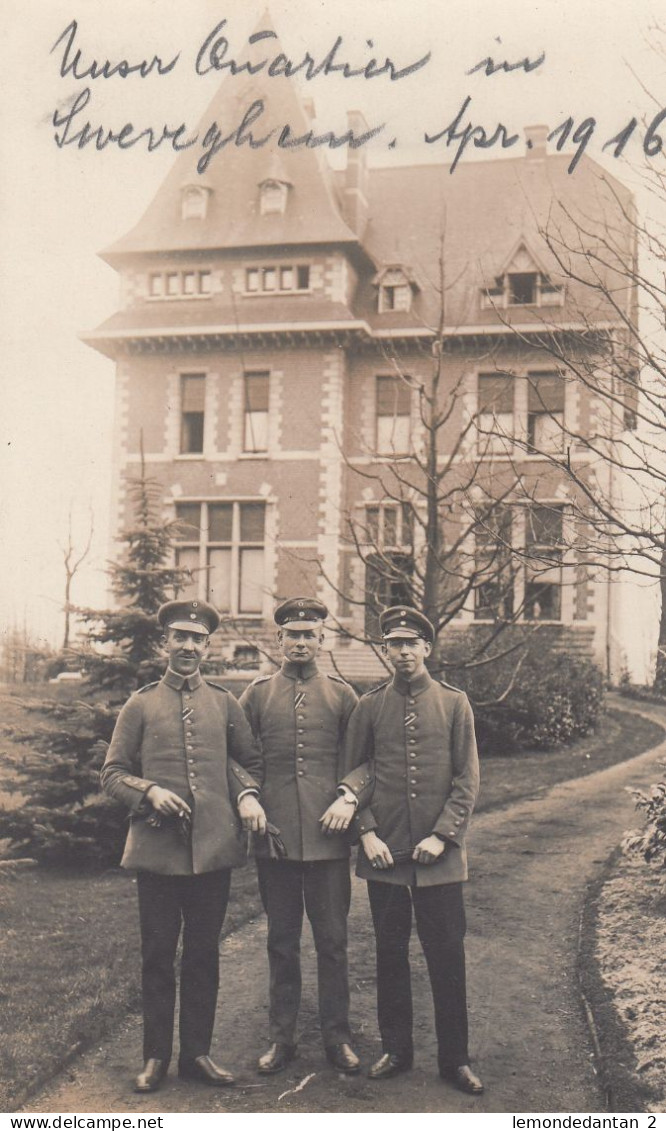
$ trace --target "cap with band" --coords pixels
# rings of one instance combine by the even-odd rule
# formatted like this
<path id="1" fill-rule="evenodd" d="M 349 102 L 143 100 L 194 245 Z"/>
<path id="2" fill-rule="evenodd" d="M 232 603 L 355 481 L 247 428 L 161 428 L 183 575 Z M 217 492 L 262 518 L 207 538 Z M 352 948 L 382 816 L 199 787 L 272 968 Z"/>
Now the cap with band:
<path id="1" fill-rule="evenodd" d="M 426 616 L 416 609 L 406 606 L 393 606 L 383 611 L 380 615 L 379 622 L 383 640 L 402 639 L 419 637 L 431 644 L 434 644 L 435 633 L 433 625 Z"/>
<path id="2" fill-rule="evenodd" d="M 188 601 L 173 601 L 163 604 L 159 609 L 157 615 L 158 622 L 165 630 L 171 628 L 183 631 L 188 631 L 208 635 L 214 632 L 220 624 L 220 615 L 214 607 L 206 602 L 197 600 Z"/>
<path id="3" fill-rule="evenodd" d="M 328 614 L 328 609 L 322 602 L 314 598 L 306 597 L 299 597 L 286 600 L 277 607 L 274 613 L 274 621 L 279 627 L 291 629 L 298 628 L 309 630 L 321 628 Z"/>

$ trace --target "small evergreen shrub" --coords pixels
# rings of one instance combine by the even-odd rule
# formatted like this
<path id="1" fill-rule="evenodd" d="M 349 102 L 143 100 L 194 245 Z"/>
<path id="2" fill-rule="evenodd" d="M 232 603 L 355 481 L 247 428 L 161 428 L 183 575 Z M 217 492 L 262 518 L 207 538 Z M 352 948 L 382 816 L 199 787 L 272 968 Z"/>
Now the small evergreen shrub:
<path id="1" fill-rule="evenodd" d="M 628 790 L 636 800 L 636 807 L 644 812 L 647 820 L 643 829 L 632 830 L 626 834 L 622 842 L 622 848 L 627 853 L 640 853 L 646 862 L 666 870 L 666 779 L 650 786 L 648 793 L 633 789 Z M 665 769 L 666 763 L 660 763 Z"/>
<path id="2" fill-rule="evenodd" d="M 547 749 L 568 744 L 593 732 L 604 706 L 605 691 L 603 674 L 597 666 L 586 658 L 556 651 L 546 650 L 521 656 L 512 653 L 493 664 L 476 669 L 472 674 L 462 671 L 448 676 L 454 684 L 465 687 L 473 704 L 481 753 L 507 753 L 516 748 Z"/>

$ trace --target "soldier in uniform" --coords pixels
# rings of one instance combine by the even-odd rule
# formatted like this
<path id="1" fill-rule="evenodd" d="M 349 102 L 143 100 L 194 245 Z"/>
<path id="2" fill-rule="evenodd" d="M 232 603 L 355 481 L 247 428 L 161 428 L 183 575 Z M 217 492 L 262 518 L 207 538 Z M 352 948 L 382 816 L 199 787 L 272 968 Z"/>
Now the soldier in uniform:
<path id="1" fill-rule="evenodd" d="M 286 859 L 269 859 L 261 843 L 256 850 L 260 891 L 268 919 L 268 949 L 270 980 L 270 1048 L 259 1058 L 258 1071 L 264 1075 L 281 1071 L 296 1055 L 296 1027 L 301 991 L 300 946 L 304 909 L 311 923 L 317 955 L 320 1026 L 328 1060 L 343 1073 L 357 1073 L 361 1065 L 351 1045 L 347 964 L 347 921 L 351 891 L 348 838 L 344 835 L 356 808 L 354 796 L 335 795 L 342 768 L 342 746 L 348 720 L 358 698 L 344 680 L 319 673 L 316 660 L 323 638 L 323 624 L 328 611 L 324 604 L 312 598 L 296 598 L 283 602 L 274 613 L 283 665 L 274 675 L 257 678 L 239 698 L 260 744 L 264 761 L 262 799 L 269 820 L 280 828 L 286 851 Z"/>
<path id="2" fill-rule="evenodd" d="M 347 729 L 345 766 L 349 770 L 341 785 L 354 790 L 364 787 L 369 773 L 374 777 L 374 789 L 369 805 L 361 805 L 356 819 L 361 842 L 356 873 L 366 880 L 376 940 L 378 1019 L 384 1054 L 368 1071 L 371 1079 L 384 1079 L 411 1068 L 413 1059 L 412 1004 L 408 953 L 413 911 L 432 986 L 440 1076 L 471 1095 L 484 1091 L 482 1083 L 469 1067 L 464 945 L 465 923 L 462 883 L 467 877 L 465 833 L 478 792 L 479 769 L 472 711 L 464 693 L 432 678 L 424 665 L 434 643 L 434 630 L 428 619 L 415 609 L 397 605 L 384 611 L 380 618 L 385 653 L 395 672 L 391 681 L 363 696 Z"/>
<path id="3" fill-rule="evenodd" d="M 155 1092 L 166 1075 L 172 1050 L 176 988 L 174 966 L 182 919 L 183 945 L 180 973 L 179 1075 L 213 1086 L 232 1085 L 234 1077 L 209 1057 L 218 991 L 218 946 L 229 895 L 231 869 L 246 862 L 244 830 L 266 833 L 266 817 L 257 799 L 262 761 L 243 712 L 234 697 L 220 687 L 203 679 L 198 669 L 221 618 L 212 606 L 198 601 L 164 603 L 157 613 L 169 666 L 163 678 L 132 695 L 119 714 L 101 774 L 102 788 L 129 808 L 130 824 L 121 866 L 137 870 L 141 938 L 144 1039 L 144 1066 L 135 1083 L 136 1092 Z"/>

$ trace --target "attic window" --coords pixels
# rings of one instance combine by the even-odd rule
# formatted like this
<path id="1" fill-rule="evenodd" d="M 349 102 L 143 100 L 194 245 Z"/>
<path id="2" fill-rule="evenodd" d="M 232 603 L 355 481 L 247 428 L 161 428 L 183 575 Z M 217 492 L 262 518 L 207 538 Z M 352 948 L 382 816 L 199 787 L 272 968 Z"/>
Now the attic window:
<path id="1" fill-rule="evenodd" d="M 405 312 L 411 309 L 413 291 L 412 286 L 404 272 L 400 269 L 392 269 L 384 272 L 378 282 L 379 286 L 378 293 L 378 313 L 385 313 L 395 311 Z"/>
<path id="2" fill-rule="evenodd" d="M 181 215 L 182 219 L 198 218 L 202 219 L 206 217 L 209 191 L 206 189 L 198 186 L 190 185 L 184 188 L 182 193 L 181 208 Z"/>
<path id="3" fill-rule="evenodd" d="M 288 186 L 285 182 L 273 180 L 267 180 L 262 183 L 260 187 L 260 209 L 262 215 L 274 213 L 285 213 L 286 207 Z"/>
<path id="4" fill-rule="evenodd" d="M 509 272 L 495 278 L 493 285 L 481 289 L 481 309 L 503 308 L 514 306 L 562 306 L 564 299 L 564 286 L 553 283 L 548 275 L 535 271 Z"/>

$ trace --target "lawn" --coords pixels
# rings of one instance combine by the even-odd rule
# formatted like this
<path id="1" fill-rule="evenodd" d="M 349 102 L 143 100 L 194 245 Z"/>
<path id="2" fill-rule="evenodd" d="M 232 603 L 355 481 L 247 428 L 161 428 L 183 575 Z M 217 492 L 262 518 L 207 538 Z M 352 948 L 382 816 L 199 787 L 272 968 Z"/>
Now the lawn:
<path id="1" fill-rule="evenodd" d="M 0 1050 L 0 1111 L 16 1110 L 24 1094 L 58 1068 L 72 1054 L 111 1031 L 126 1014 L 139 1008 L 139 955 L 135 887 L 132 876 L 113 871 L 94 878 L 35 869 L 0 878 L 0 914 L 4 926 L 0 939 L 0 1028 L 5 1035 Z M 660 741 L 664 732 L 660 727 L 633 714 L 610 711 L 595 734 L 569 749 L 483 759 L 480 811 L 501 807 L 521 798 L 539 796 L 556 783 L 601 769 L 642 752 Z M 254 867 L 235 871 L 226 933 L 260 912 Z"/>

